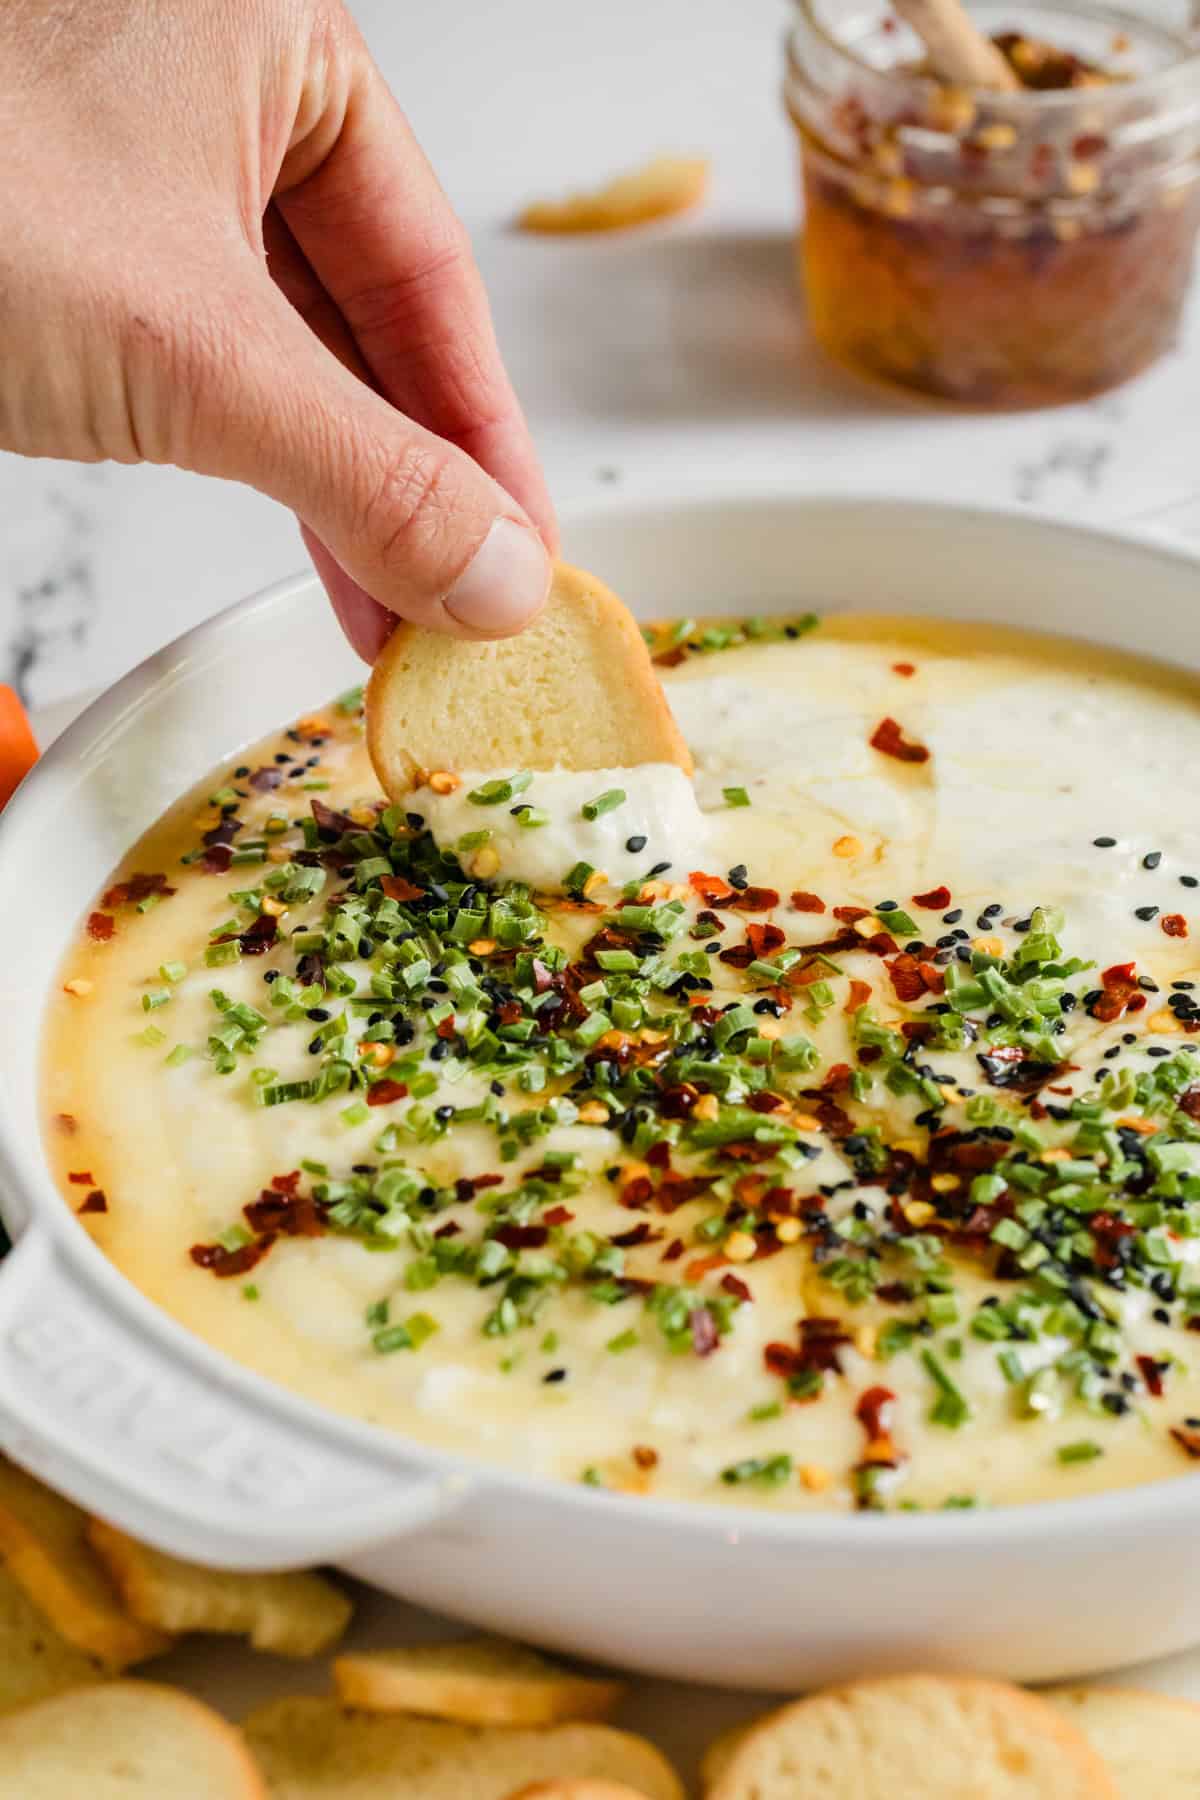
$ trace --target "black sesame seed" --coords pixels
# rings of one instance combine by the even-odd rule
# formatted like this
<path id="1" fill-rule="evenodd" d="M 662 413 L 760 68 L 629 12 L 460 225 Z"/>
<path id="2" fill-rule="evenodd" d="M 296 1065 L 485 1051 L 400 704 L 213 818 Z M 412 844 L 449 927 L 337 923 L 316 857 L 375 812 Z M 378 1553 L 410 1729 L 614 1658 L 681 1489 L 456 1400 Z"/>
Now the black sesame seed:
<path id="1" fill-rule="evenodd" d="M 738 864 L 727 871 L 727 878 L 732 886 L 740 890 L 745 889 L 748 885 L 748 872 L 745 864 Z M 663 865 L 664 869 L 670 865 Z"/>
<path id="2" fill-rule="evenodd" d="M 1113 1060 L 1120 1055 L 1121 1049 L 1121 1045 L 1113 1045 L 1104 1051 L 1103 1055 L 1106 1060 Z"/>
<path id="3" fill-rule="evenodd" d="M 1171 1320 L 1169 1311 L 1164 1307 L 1157 1307 L 1152 1311 L 1152 1316 L 1155 1321 L 1164 1325 L 1169 1325 Z"/>
<path id="4" fill-rule="evenodd" d="M 1169 1050 L 1161 1046 L 1151 1046 L 1147 1048 L 1146 1054 L 1150 1057 L 1155 1058 L 1161 1058 L 1166 1057 L 1170 1054 Z"/>
<path id="5" fill-rule="evenodd" d="M 308 1043 L 308 1051 L 312 1054 L 318 1054 L 323 1048 L 323 1038 L 318 1034 Z"/>
<path id="6" fill-rule="evenodd" d="M 1160 990 L 1157 984 L 1148 976 L 1143 975 L 1138 978 L 1138 987 L 1143 991 L 1157 994 Z"/>
<path id="7" fill-rule="evenodd" d="M 1122 1042 L 1127 1045 L 1133 1045 L 1136 1041 L 1136 1034 L 1131 1032 L 1123 1034 Z"/>
<path id="8" fill-rule="evenodd" d="M 434 1114 L 436 1121 L 444 1123 L 454 1118 L 456 1108 L 450 1104 L 444 1104 L 437 1107 Z"/>
<path id="9" fill-rule="evenodd" d="M 407 812 L 405 816 L 405 820 L 408 827 L 413 830 L 418 831 L 424 829 L 425 821 L 423 815 L 416 812 Z"/>
<path id="10" fill-rule="evenodd" d="M 1032 918 L 1024 918 L 1014 922 L 1013 929 L 1019 933 L 1028 933 L 1032 925 Z"/>
<path id="11" fill-rule="evenodd" d="M 1153 851 L 1144 856 L 1142 860 L 1142 867 L 1147 870 L 1155 870 L 1159 865 L 1162 858 L 1162 851 Z"/>
<path id="12" fill-rule="evenodd" d="M 312 1021 L 318 1023 L 323 1023 L 328 1021 L 331 1016 L 330 1012 L 326 1009 L 318 1007 L 314 1007 L 306 1010 L 306 1017 Z"/>
<path id="13" fill-rule="evenodd" d="M 649 877 L 652 878 L 662 875 L 670 869 L 672 865 L 669 861 L 663 861 L 654 865 L 649 872 Z"/>
<path id="14" fill-rule="evenodd" d="M 1170 983 L 1171 988 L 1177 991 L 1190 992 L 1194 990 L 1196 985 L 1194 982 L 1186 980 L 1177 980 Z"/>
<path id="15" fill-rule="evenodd" d="M 1155 918 L 1159 911 L 1158 905 L 1146 905 L 1134 909 L 1134 916 L 1142 921 L 1147 922 Z"/>
<path id="16" fill-rule="evenodd" d="M 875 909 L 876 913 L 884 913 L 897 910 L 897 902 L 891 899 L 887 899 L 879 902 Z"/>
<path id="17" fill-rule="evenodd" d="M 920 954 L 925 948 L 923 941 L 919 939 L 911 942 L 905 945 L 905 950 L 907 954 L 916 955 Z"/>
<path id="18" fill-rule="evenodd" d="M 274 757 L 274 761 L 279 764 L 286 763 L 291 760 L 290 756 L 286 753 L 275 753 Z"/>
<path id="19" fill-rule="evenodd" d="M 1117 1390 L 1102 1395 L 1101 1403 L 1107 1411 L 1117 1416 L 1126 1415 L 1130 1409 L 1130 1404 L 1127 1398 Z"/>
<path id="20" fill-rule="evenodd" d="M 1200 884 L 1200 878 L 1188 875 L 1179 877 L 1180 884 L 1190 889 L 1195 888 Z"/>
<path id="21" fill-rule="evenodd" d="M 962 918 L 964 910 L 960 907 L 954 909 L 943 916 L 943 923 L 949 925 L 957 925 Z"/>
<path id="22" fill-rule="evenodd" d="M 268 984 L 274 983 L 279 977 L 279 970 L 270 969 L 264 972 L 263 980 Z"/>
<path id="23" fill-rule="evenodd" d="M 250 769 L 248 765 L 241 765 L 236 768 L 234 772 L 235 778 L 244 778 L 250 774 Z"/>
<path id="24" fill-rule="evenodd" d="M 490 1082 L 490 1090 L 492 1094 L 498 1097 L 503 1097 L 506 1091 L 503 1083 L 497 1079 Z"/>
<path id="25" fill-rule="evenodd" d="M 442 1061 L 449 1053 L 450 1048 L 448 1040 L 438 1039 L 430 1046 L 429 1055 L 431 1061 Z"/>
<path id="26" fill-rule="evenodd" d="M 648 840 L 645 835 L 633 835 L 626 840 L 625 847 L 626 851 L 632 854 L 637 854 L 644 849 Z"/>
<path id="27" fill-rule="evenodd" d="M 543 1380 L 544 1384 L 552 1385 L 560 1383 L 567 1379 L 568 1371 L 564 1367 L 559 1367 L 549 1371 L 544 1375 Z"/>
<path id="28" fill-rule="evenodd" d="M 956 944 L 956 939 L 954 933 L 948 933 L 935 940 L 937 949 L 951 948 Z"/>
<path id="29" fill-rule="evenodd" d="M 1107 848 L 1115 847 L 1117 840 L 1110 836 L 1103 836 L 1093 839 L 1094 847 Z"/>

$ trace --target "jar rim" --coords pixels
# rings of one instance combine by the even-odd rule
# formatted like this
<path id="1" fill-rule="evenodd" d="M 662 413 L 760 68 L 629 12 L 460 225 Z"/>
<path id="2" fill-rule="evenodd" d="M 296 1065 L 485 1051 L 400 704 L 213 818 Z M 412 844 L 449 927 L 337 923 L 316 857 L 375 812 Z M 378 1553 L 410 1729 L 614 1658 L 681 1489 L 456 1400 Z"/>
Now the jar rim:
<path id="1" fill-rule="evenodd" d="M 1055 9 L 1110 26 L 1115 33 L 1128 32 L 1144 35 L 1149 27 L 1181 48 L 1181 56 L 1147 73 L 1105 87 L 1003 90 L 974 87 L 963 89 L 975 100 L 986 98 L 989 108 L 1034 116 L 1079 106 L 1084 100 L 1090 108 L 1127 105 L 1131 98 L 1149 100 L 1194 76 L 1200 87 L 1200 46 L 1189 48 L 1189 39 L 1137 13 L 1101 0 L 1052 0 Z M 952 85 L 930 75 L 897 67 L 883 68 L 864 59 L 819 16 L 817 0 L 793 0 L 793 8 L 805 28 L 813 33 L 823 47 L 856 74 L 890 85 L 906 84 L 922 96 Z M 795 41 L 789 38 L 789 58 L 796 63 Z"/>

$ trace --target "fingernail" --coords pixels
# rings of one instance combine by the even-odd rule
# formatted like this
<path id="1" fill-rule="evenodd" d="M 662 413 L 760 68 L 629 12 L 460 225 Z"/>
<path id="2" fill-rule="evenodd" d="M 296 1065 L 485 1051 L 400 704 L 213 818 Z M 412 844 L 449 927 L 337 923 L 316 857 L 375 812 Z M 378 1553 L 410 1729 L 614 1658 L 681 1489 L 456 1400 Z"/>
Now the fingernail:
<path id="1" fill-rule="evenodd" d="M 459 624 L 480 635 L 499 637 L 514 633 L 531 621 L 545 602 L 551 578 L 550 560 L 540 539 L 532 530 L 505 516 L 496 519 L 477 552 L 444 600 L 446 610 Z"/>

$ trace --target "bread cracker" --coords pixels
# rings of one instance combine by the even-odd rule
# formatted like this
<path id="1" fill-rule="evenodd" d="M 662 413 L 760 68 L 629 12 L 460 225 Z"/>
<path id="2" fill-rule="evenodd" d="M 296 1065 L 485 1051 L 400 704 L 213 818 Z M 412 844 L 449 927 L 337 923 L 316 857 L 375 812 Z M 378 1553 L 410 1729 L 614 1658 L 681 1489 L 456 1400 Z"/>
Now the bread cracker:
<path id="1" fill-rule="evenodd" d="M 431 772 L 623 768 L 651 762 L 671 762 L 691 774 L 692 759 L 668 706 L 639 627 L 622 601 L 593 576 L 559 563 L 544 611 L 516 637 L 484 642 L 459 640 L 402 622 L 392 631 L 367 685 L 367 732 L 370 754 L 383 788 L 398 800 Z"/>
<path id="2" fill-rule="evenodd" d="M 104 1565 L 130 1615 L 145 1625 L 173 1632 L 204 1632 L 245 1636 L 256 1649 L 301 1659 L 325 1651 L 342 1636 L 351 1616 L 351 1603 L 343 1591 L 313 1572 L 251 1574 L 223 1572 L 193 1564 L 143 1545 L 101 1520 L 91 1520 L 87 1540 Z"/>
<path id="3" fill-rule="evenodd" d="M 916 1674 L 856 1682 L 827 1690 L 783 1708 L 752 1727 L 728 1759 L 708 1800 L 886 1800 L 1039 1800 L 1119 1800 L 1118 1790 L 1100 1757 L 1051 1705 L 1014 1686 L 976 1678 Z"/>
<path id="4" fill-rule="evenodd" d="M 333 1700 L 297 1696 L 265 1706 L 247 1717 L 243 1727 L 251 1750 L 262 1769 L 274 1800 L 411 1800 L 501 1800 L 533 1781 L 558 1778 L 599 1779 L 629 1786 L 646 1800 L 684 1800 L 681 1783 L 657 1749 L 642 1738 L 598 1724 L 569 1724 L 534 1731 L 516 1727 L 487 1729 L 440 1721 L 346 1711 Z"/>
<path id="5" fill-rule="evenodd" d="M 585 1678 L 558 1666 L 525 1647 L 497 1638 L 481 1636 L 442 1644 L 427 1644 L 342 1656 L 333 1663 L 334 1683 L 345 1706 L 373 1712 L 406 1712 L 477 1725 L 536 1726 L 606 1717 L 624 1692 L 621 1683 Z"/>
<path id="6" fill-rule="evenodd" d="M 238 1732 L 214 1711 L 180 1691 L 153 1683 L 122 1681 L 74 1690 L 0 1717 L 0 1800 L 267 1800 L 267 1792 Z"/>
<path id="7" fill-rule="evenodd" d="M 646 1800 L 644 1796 L 623 1784 L 603 1780 L 565 1778 L 534 1782 L 510 1796 L 508 1800 Z"/>
<path id="8" fill-rule="evenodd" d="M 1088 1739 L 1112 1772 L 1121 1800 L 1194 1800 L 1200 1793 L 1200 1705 L 1142 1690 L 1096 1687 L 1065 1687 L 1046 1691 L 1041 1697 L 1060 1711 Z"/>
<path id="9" fill-rule="evenodd" d="M 167 1635 L 129 1616 L 107 1572 L 87 1542 L 88 1515 L 11 1462 L 0 1458 L 0 1551 L 9 1572 L 66 1642 L 99 1661 L 112 1673 L 166 1651 L 173 1640 Z"/>
<path id="10" fill-rule="evenodd" d="M 595 190 L 573 193 L 561 200 L 543 200 L 532 203 L 519 214 L 518 223 L 523 230 L 540 234 L 569 235 L 620 230 L 685 212 L 698 205 L 707 194 L 710 169 L 708 159 L 661 156 Z"/>
<path id="11" fill-rule="evenodd" d="M 102 1680 L 105 1674 L 101 1664 L 66 1641 L 33 1603 L 22 1586 L 0 1566 L 0 1712 L 46 1698 L 64 1690 Z"/>

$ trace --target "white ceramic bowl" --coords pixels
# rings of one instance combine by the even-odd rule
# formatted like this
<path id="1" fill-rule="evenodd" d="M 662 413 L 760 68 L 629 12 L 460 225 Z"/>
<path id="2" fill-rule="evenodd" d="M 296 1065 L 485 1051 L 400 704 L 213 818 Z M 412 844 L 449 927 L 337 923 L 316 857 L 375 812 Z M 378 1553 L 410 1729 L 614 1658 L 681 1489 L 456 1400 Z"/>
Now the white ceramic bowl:
<path id="1" fill-rule="evenodd" d="M 1180 1649 L 1200 1639 L 1200 1483 L 1195 1475 L 1111 1495 L 971 1515 L 789 1517 L 633 1499 L 494 1469 L 361 1426 L 299 1400 L 201 1344 L 141 1297 L 91 1244 L 54 1189 L 40 1150 L 37 1107 L 42 1003 L 62 951 L 101 881 L 137 835 L 202 772 L 359 676 L 312 578 L 296 578 L 238 605 L 151 658 L 94 705 L 47 753 L 0 821 L 0 1208 L 18 1246 L 0 1269 L 0 1441 L 9 1453 L 66 1493 L 152 1543 L 205 1562 L 246 1569 L 335 1560 L 379 1586 L 483 1626 L 666 1675 L 779 1689 L 891 1665 L 947 1665 L 1029 1679 L 1064 1677 Z M 1200 668 L 1200 563 L 1152 544 L 1021 517 L 889 502 L 762 498 L 605 506 L 567 531 L 571 556 L 596 568 L 647 615 L 732 609 L 900 609 L 1056 629 Z"/>

